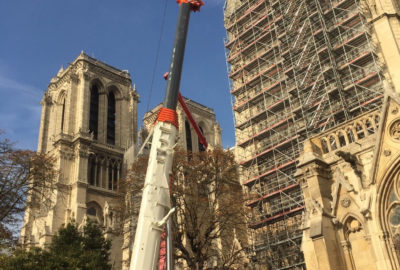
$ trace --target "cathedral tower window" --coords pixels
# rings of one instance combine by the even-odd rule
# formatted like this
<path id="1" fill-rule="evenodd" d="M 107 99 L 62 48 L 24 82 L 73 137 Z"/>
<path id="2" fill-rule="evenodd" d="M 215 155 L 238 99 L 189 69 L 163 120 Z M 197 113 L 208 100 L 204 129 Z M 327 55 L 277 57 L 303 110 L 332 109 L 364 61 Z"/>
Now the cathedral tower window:
<path id="1" fill-rule="evenodd" d="M 190 125 L 188 121 L 185 121 L 185 125 L 186 139 L 186 143 L 187 151 L 192 151 L 192 143 L 191 134 Z"/>
<path id="2" fill-rule="evenodd" d="M 61 133 L 63 133 L 64 129 L 65 113 L 65 107 L 66 101 L 64 97 L 62 104 L 62 108 L 61 121 Z"/>
<path id="3" fill-rule="evenodd" d="M 96 201 L 92 201 L 85 204 L 87 208 L 86 213 L 89 219 L 96 222 L 100 224 L 103 224 L 104 219 L 103 215 L 103 211 L 101 206 Z"/>
<path id="4" fill-rule="evenodd" d="M 87 214 L 91 216 L 96 216 L 96 208 L 92 207 L 87 209 Z"/>
<path id="5" fill-rule="evenodd" d="M 98 122 L 99 102 L 99 90 L 97 85 L 93 85 L 90 90 L 90 110 L 89 127 L 89 131 L 93 134 L 93 138 L 97 140 L 98 136 Z"/>
<path id="6" fill-rule="evenodd" d="M 199 151 L 205 151 L 205 147 L 204 146 L 200 141 L 200 139 L 198 139 L 198 145 Z M 199 128 L 201 132 L 203 135 L 204 137 L 204 132 L 202 127 L 200 125 Z"/>
<path id="7" fill-rule="evenodd" d="M 110 92 L 108 96 L 108 101 L 107 120 L 107 143 L 110 144 L 115 144 L 115 137 L 116 117 L 116 109 L 115 96 L 113 92 Z"/>
<path id="8" fill-rule="evenodd" d="M 97 170 L 96 161 L 94 155 L 90 155 L 88 161 L 88 181 L 90 185 L 95 185 L 97 181 L 96 182 L 97 174 Z"/>
<path id="9" fill-rule="evenodd" d="M 113 165 L 111 162 L 108 169 L 108 188 L 109 190 L 113 190 Z"/>
<path id="10" fill-rule="evenodd" d="M 119 166 L 117 161 L 113 160 L 112 159 L 109 163 L 108 170 L 108 189 L 111 190 L 116 190 L 118 189 L 118 185 L 119 171 Z"/>

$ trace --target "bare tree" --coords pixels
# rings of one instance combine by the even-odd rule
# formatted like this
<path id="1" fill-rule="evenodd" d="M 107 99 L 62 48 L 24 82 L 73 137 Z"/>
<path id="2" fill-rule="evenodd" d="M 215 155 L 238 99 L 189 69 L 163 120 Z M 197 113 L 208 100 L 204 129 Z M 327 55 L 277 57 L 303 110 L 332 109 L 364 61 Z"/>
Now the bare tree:
<path id="1" fill-rule="evenodd" d="M 244 269 L 248 261 L 247 258 L 246 221 L 241 187 L 238 181 L 237 165 L 231 152 L 220 149 L 196 153 L 189 153 L 182 151 L 176 151 L 172 170 L 171 183 L 171 201 L 176 210 L 173 220 L 173 232 L 175 251 L 175 260 L 190 269 Z M 125 183 L 126 189 L 135 194 L 140 193 L 143 186 L 144 177 L 147 161 L 146 159 L 140 159 L 134 165 L 130 176 Z M 136 198 L 133 206 L 136 210 L 130 213 L 137 213 L 140 202 Z"/>
<path id="2" fill-rule="evenodd" d="M 7 139 L 1 137 L 0 140 L 0 243 L 7 246 L 15 240 L 15 229 L 21 224 L 25 210 L 49 204 L 52 192 L 55 188 L 55 184 L 57 172 L 54 168 L 55 159 L 51 157 L 28 150 L 22 150 L 14 149 L 13 144 Z M 2 135 L 3 131 L 0 131 L 0 135 Z"/>

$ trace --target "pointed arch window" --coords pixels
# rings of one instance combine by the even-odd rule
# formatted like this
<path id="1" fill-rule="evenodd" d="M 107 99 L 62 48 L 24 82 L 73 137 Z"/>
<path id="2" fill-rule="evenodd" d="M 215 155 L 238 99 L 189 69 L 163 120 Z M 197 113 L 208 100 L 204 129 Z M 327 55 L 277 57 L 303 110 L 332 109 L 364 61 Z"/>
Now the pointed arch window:
<path id="1" fill-rule="evenodd" d="M 199 137 L 198 139 L 198 145 L 199 151 L 204 151 L 206 150 L 203 144 L 201 143 Z M 203 135 L 204 137 L 204 132 L 202 128 L 202 127 L 199 126 L 199 128 L 201 132 Z"/>
<path id="2" fill-rule="evenodd" d="M 400 260 L 400 187 L 399 174 L 393 176 L 394 181 L 391 185 L 387 193 L 386 197 L 386 201 L 385 206 L 386 204 L 385 215 L 381 215 L 387 219 L 385 223 L 388 225 L 388 230 L 393 242 L 396 255 Z"/>
<path id="3" fill-rule="evenodd" d="M 89 126 L 89 131 L 93 134 L 93 138 L 97 140 L 98 136 L 98 122 L 99 102 L 99 90 L 97 85 L 93 85 L 90 90 L 90 107 Z"/>
<path id="4" fill-rule="evenodd" d="M 374 127 L 371 120 L 369 119 L 367 119 L 365 123 L 366 128 L 367 132 L 368 135 L 373 134 L 375 132 Z"/>
<path id="5" fill-rule="evenodd" d="M 113 190 L 113 172 L 114 168 L 112 167 L 114 167 L 112 162 L 110 162 L 108 170 L 108 188 L 109 190 Z"/>
<path id="6" fill-rule="evenodd" d="M 185 121 L 185 127 L 186 137 L 186 141 L 187 151 L 192 151 L 192 149 L 193 151 L 192 146 L 191 131 L 189 122 L 187 121 Z"/>
<path id="7" fill-rule="evenodd" d="M 64 130 L 65 114 L 65 110 L 66 100 L 64 97 L 62 104 L 61 120 L 61 132 L 62 134 Z"/>
<path id="8" fill-rule="evenodd" d="M 89 185 L 95 185 L 97 181 L 96 182 L 97 174 L 97 169 L 96 160 L 94 155 L 90 155 L 88 161 L 88 179 Z"/>
<path id="9" fill-rule="evenodd" d="M 347 144 L 346 141 L 345 135 L 340 131 L 338 134 L 339 146 L 342 147 L 346 145 Z"/>
<path id="10" fill-rule="evenodd" d="M 359 139 L 363 139 L 365 136 L 363 128 L 358 122 L 356 126 L 356 130 L 357 138 Z"/>
<path id="11" fill-rule="evenodd" d="M 336 150 L 337 148 L 336 141 L 334 136 L 330 136 L 329 141 L 331 149 L 332 150 Z"/>
<path id="12" fill-rule="evenodd" d="M 118 162 L 114 160 L 111 160 L 108 167 L 108 187 L 106 187 L 110 190 L 117 190 L 118 188 L 118 181 L 120 173 L 119 168 Z"/>
<path id="13" fill-rule="evenodd" d="M 116 109 L 115 96 L 113 92 L 110 92 L 108 96 L 108 101 L 107 120 L 107 143 L 110 144 L 115 144 L 115 136 L 116 116 Z"/>
<path id="14" fill-rule="evenodd" d="M 349 128 L 348 130 L 347 128 L 347 136 L 349 143 L 351 143 L 355 141 L 355 139 L 353 131 Z"/>

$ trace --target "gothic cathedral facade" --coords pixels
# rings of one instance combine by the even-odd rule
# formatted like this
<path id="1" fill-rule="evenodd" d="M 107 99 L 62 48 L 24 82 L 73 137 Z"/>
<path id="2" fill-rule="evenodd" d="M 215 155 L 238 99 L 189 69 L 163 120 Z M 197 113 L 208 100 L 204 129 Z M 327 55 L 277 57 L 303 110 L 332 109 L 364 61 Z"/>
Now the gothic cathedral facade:
<path id="1" fill-rule="evenodd" d="M 57 75 L 52 78 L 42 101 L 42 111 L 38 147 L 38 152 L 50 154 L 56 158 L 59 175 L 57 181 L 58 187 L 54 194 L 51 208 L 45 209 L 28 209 L 25 215 L 24 225 L 21 231 L 21 243 L 25 245 L 37 245 L 44 246 L 50 242 L 52 237 L 62 225 L 72 221 L 79 225 L 84 225 L 88 219 L 96 220 L 100 224 L 104 226 L 106 238 L 112 241 L 113 246 L 120 246 L 111 250 L 111 262 L 117 269 L 121 267 L 122 254 L 121 250 L 122 238 L 117 232 L 118 217 L 114 209 L 115 201 L 119 198 L 117 182 L 124 171 L 124 156 L 127 152 L 134 156 L 137 139 L 137 112 L 138 94 L 133 87 L 129 72 L 117 69 L 88 56 L 82 52 L 66 69 L 61 68 Z"/>
<path id="2" fill-rule="evenodd" d="M 98 222 L 104 230 L 105 237 L 112 242 L 110 261 L 114 269 L 128 269 L 136 225 L 131 222 L 136 220 L 135 216 L 122 220 L 120 213 L 121 203 L 126 199 L 118 189 L 118 181 L 126 175 L 138 152 L 137 109 L 139 96 L 132 82 L 128 71 L 117 69 L 89 56 L 82 52 L 66 69 L 61 68 L 56 76 L 52 78 L 43 98 L 38 147 L 38 152 L 48 154 L 56 158 L 56 167 L 58 171 L 57 188 L 52 195 L 51 206 L 27 209 L 20 237 L 20 243 L 24 246 L 45 246 L 51 242 L 52 236 L 56 235 L 60 227 L 70 222 L 75 222 L 80 229 L 90 220 Z M 212 109 L 191 100 L 185 99 L 192 114 L 206 138 L 210 147 L 221 146 L 221 130 Z M 180 107 L 178 109 L 180 130 L 178 143 L 190 151 L 201 151 L 197 136 Z M 143 144 L 161 105 L 147 112 L 143 120 L 144 127 L 141 135 Z"/>

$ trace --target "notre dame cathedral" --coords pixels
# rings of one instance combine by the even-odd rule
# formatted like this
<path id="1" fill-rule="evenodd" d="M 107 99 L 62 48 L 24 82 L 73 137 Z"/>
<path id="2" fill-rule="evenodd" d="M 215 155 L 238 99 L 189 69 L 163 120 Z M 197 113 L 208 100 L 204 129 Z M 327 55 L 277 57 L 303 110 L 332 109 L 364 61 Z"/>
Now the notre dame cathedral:
<path id="1" fill-rule="evenodd" d="M 103 226 L 106 239 L 112 240 L 111 263 L 114 269 L 128 269 L 130 252 L 134 232 L 128 232 L 133 226 L 128 226 L 128 231 L 121 232 L 117 210 L 117 201 L 122 199 L 118 192 L 118 180 L 125 175 L 137 152 L 138 136 L 137 107 L 139 96 L 128 71 L 118 69 L 92 58 L 82 52 L 67 68 L 61 68 L 56 76 L 52 78 L 43 98 L 38 147 L 38 152 L 47 153 L 56 157 L 59 174 L 57 181 L 58 187 L 53 197 L 51 208 L 28 209 L 25 214 L 24 224 L 20 236 L 20 243 L 25 246 L 45 246 L 63 225 L 73 221 L 80 227 L 84 226 L 88 220 L 94 220 Z M 190 100 L 186 99 L 187 104 L 211 146 L 221 145 L 221 130 L 216 120 L 213 110 Z M 177 110 L 180 126 L 179 141 L 184 148 L 194 151 L 202 150 L 197 147 L 197 137 L 188 123 L 182 110 L 178 106 Z M 150 120 L 156 112 L 157 107 L 145 115 L 143 134 L 145 134 Z"/>

